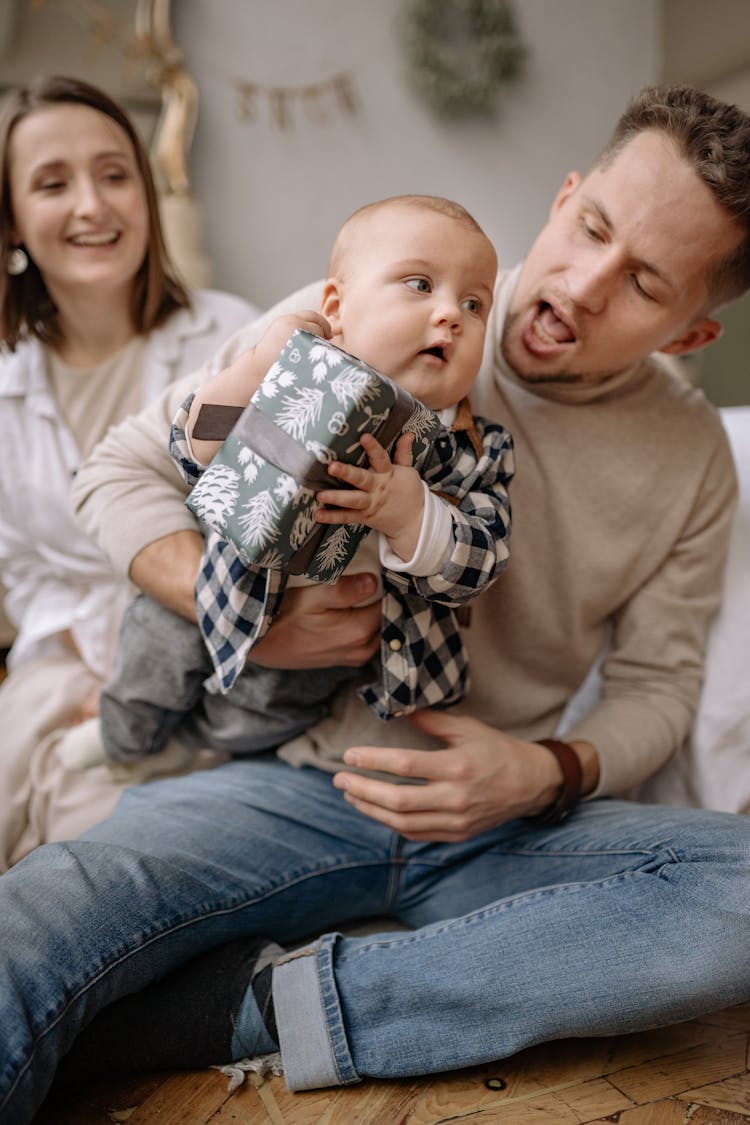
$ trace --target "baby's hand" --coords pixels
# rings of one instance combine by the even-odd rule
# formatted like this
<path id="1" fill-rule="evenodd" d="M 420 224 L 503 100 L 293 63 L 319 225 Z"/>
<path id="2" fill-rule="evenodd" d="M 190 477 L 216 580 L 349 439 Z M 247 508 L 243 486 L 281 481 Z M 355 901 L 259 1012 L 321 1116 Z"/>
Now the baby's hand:
<path id="1" fill-rule="evenodd" d="M 331 326 L 326 318 L 314 310 L 303 310 L 299 312 L 287 314 L 279 317 L 272 322 L 261 339 L 253 350 L 254 356 L 255 368 L 264 374 L 269 369 L 280 353 L 295 330 L 302 330 L 329 340 L 332 334 Z"/>
<path id="2" fill-rule="evenodd" d="M 385 535 L 391 548 L 404 562 L 413 556 L 419 537 L 424 505 L 423 487 L 418 473 L 412 466 L 413 434 L 402 434 L 397 443 L 392 461 L 387 452 L 373 435 L 364 433 L 360 442 L 368 455 L 369 469 L 334 461 L 327 466 L 329 474 L 352 486 L 347 489 L 326 489 L 317 493 L 318 502 L 329 506 L 316 509 L 316 522 L 331 524 L 349 523 L 367 526 Z"/>

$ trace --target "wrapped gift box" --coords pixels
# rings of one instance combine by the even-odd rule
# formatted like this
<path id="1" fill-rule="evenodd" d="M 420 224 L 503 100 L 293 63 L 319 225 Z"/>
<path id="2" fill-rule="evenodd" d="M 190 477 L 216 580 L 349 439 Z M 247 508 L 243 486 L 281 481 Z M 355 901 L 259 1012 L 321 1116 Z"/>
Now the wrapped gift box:
<path id="1" fill-rule="evenodd" d="M 222 446 L 186 501 L 201 522 L 235 544 L 244 562 L 279 569 L 327 582 L 337 581 L 369 529 L 355 525 L 324 525 L 314 522 L 317 490 L 346 487 L 327 473 L 326 465 L 334 460 L 366 465 L 367 459 L 359 441 L 363 432 L 370 432 L 391 452 L 401 432 L 414 433 L 413 462 L 418 469 L 432 441 L 443 429 L 436 414 L 373 368 L 329 342 L 304 331 L 295 331 L 224 441 Z M 221 408 L 203 406 L 202 413 Z"/>

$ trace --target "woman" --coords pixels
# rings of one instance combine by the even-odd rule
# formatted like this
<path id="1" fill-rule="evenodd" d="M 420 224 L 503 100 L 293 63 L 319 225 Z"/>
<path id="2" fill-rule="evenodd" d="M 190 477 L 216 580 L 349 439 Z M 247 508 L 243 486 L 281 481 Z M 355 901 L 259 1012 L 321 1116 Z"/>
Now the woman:
<path id="1" fill-rule="evenodd" d="M 18 634 L 8 660 L 9 676 L 0 689 L 0 719 L 3 735 L 0 757 L 0 871 L 48 839 L 71 838 L 109 812 L 119 791 L 105 768 L 67 777 L 53 751 L 63 729 L 96 712 L 99 688 L 111 672 L 121 614 L 130 590 L 75 524 L 67 491 L 78 464 L 111 426 L 146 403 L 174 379 L 198 367 L 234 331 L 258 312 L 236 296 L 210 291 L 189 293 L 174 274 L 166 255 L 148 157 L 126 113 L 102 91 L 72 78 L 52 77 L 9 95 L 0 123 L 0 329 L 0 579 L 7 590 L 6 611 Z"/>

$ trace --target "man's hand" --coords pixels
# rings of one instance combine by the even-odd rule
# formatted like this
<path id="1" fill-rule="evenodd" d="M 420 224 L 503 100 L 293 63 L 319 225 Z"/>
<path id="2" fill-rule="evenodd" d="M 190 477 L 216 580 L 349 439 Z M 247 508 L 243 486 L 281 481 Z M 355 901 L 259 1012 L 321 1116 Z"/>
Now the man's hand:
<path id="1" fill-rule="evenodd" d="M 271 668 L 286 669 L 322 668 L 336 666 L 360 667 L 368 662 L 379 649 L 382 609 L 380 599 L 366 607 L 359 604 L 375 595 L 378 585 L 375 575 L 363 573 L 345 576 L 334 586 L 320 584 L 286 590 L 282 599 L 280 612 L 266 635 L 252 650 L 252 663 Z"/>
<path id="2" fill-rule="evenodd" d="M 317 522 L 328 524 L 350 523 L 364 525 L 385 535 L 393 552 L 406 563 L 412 558 L 416 549 L 423 516 L 424 494 L 420 476 L 412 466 L 413 434 L 402 434 L 397 443 L 392 461 L 387 452 L 372 434 L 364 433 L 360 442 L 368 456 L 369 467 L 360 467 L 337 461 L 328 464 L 328 472 L 349 485 L 350 489 L 328 489 L 317 492 L 317 500 L 328 506 L 317 509 L 315 515 Z"/>
<path id="3" fill-rule="evenodd" d="M 345 751 L 345 763 L 360 768 L 392 773 L 404 778 L 423 779 L 425 784 L 396 784 L 343 771 L 334 776 L 334 786 L 345 791 L 345 799 L 365 814 L 414 841 L 463 841 L 517 817 L 539 813 L 554 800 L 562 780 L 561 770 L 552 754 L 538 743 L 521 741 L 470 717 L 426 710 L 411 716 L 416 727 L 445 741 L 448 747 L 431 751 L 395 748 L 356 746 Z"/>

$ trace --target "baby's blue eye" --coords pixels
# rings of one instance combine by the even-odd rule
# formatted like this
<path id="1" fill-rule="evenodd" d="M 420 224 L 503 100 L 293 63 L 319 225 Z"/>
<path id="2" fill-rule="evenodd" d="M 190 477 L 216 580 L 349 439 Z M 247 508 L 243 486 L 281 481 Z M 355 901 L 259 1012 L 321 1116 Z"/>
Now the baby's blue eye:
<path id="1" fill-rule="evenodd" d="M 467 298 L 464 302 L 464 307 L 470 312 L 477 315 L 481 310 L 481 302 L 475 298 Z"/>
<path id="2" fill-rule="evenodd" d="M 415 278 L 406 279 L 406 285 L 420 292 L 427 293 L 431 293 L 431 285 L 427 278 L 420 277 Z"/>

